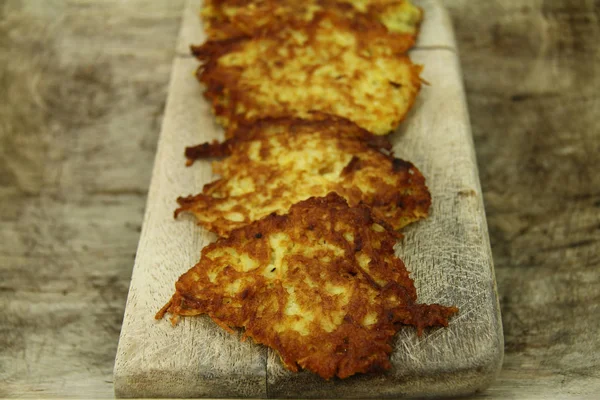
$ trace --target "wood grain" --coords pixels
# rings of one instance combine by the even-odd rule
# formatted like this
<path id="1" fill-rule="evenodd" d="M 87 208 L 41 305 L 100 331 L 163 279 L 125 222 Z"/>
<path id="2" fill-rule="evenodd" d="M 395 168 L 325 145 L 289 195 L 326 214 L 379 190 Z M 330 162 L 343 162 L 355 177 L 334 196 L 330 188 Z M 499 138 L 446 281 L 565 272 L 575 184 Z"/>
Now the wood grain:
<path id="1" fill-rule="evenodd" d="M 112 367 L 154 158 L 183 2 L 53 1 L 11 0 L 0 3 L 0 246 L 0 397 L 111 397 L 113 392 Z M 593 1 L 496 0 L 492 1 L 446 0 L 456 33 L 489 227 L 500 296 L 506 345 L 503 370 L 489 389 L 476 398 L 578 398 L 595 395 L 600 389 L 598 286 L 600 278 L 600 194 L 598 190 L 600 127 L 597 122 L 600 108 L 599 6 Z"/>
<path id="2" fill-rule="evenodd" d="M 600 290 L 600 150 L 600 95 L 600 49 L 596 44 L 600 39 L 600 4 L 590 1 L 519 1 L 489 2 L 468 8 L 468 2 L 452 2 L 450 7 L 457 33 L 486 207 L 502 307 L 506 354 L 503 369 L 496 384 L 487 393 L 492 398 L 500 397 L 543 398 L 594 396 L 600 391 Z"/>
<path id="3" fill-rule="evenodd" d="M 436 2 L 422 3 L 429 18 L 423 24 L 423 39 L 412 53 L 413 58 L 427 67 L 423 77 L 432 85 L 423 89 L 414 111 L 392 139 L 397 154 L 414 162 L 425 175 L 434 200 L 430 219 L 410 228 L 397 252 L 405 261 L 414 278 L 421 302 L 455 305 L 461 310 L 448 329 L 435 330 L 417 339 L 414 329 L 403 329 L 397 336 L 392 361 L 394 368 L 381 376 L 359 376 L 344 380 L 325 381 L 308 372 L 296 374 L 284 369 L 276 353 L 249 342 L 239 343 L 239 337 L 229 335 L 207 318 L 188 318 L 174 329 L 167 321 L 153 321 L 152 316 L 172 294 L 176 278 L 196 263 L 200 251 L 213 237 L 191 222 L 171 219 L 175 195 L 198 192 L 212 177 L 209 162 L 204 162 L 186 169 L 181 155 L 182 143 L 193 144 L 222 136 L 222 129 L 217 126 L 193 74 L 198 62 L 188 57 L 176 58 L 139 246 L 115 366 L 115 392 L 121 397 L 189 396 L 296 397 L 378 397 L 383 396 L 459 395 L 485 389 L 498 370 L 502 357 L 502 333 L 489 243 L 460 72 L 449 18 Z M 200 24 L 188 15 L 196 15 L 200 2 L 190 1 L 187 6 L 180 42 L 196 43 L 204 41 L 204 34 L 184 24 Z"/>
<path id="4" fill-rule="evenodd" d="M 0 3 L 0 302 L 2 310 L 0 326 L 0 397 L 112 397 L 112 370 L 124 305 L 137 243 L 164 104 L 176 36 L 182 10 L 182 2 L 159 3 L 129 2 L 8 1 Z"/>

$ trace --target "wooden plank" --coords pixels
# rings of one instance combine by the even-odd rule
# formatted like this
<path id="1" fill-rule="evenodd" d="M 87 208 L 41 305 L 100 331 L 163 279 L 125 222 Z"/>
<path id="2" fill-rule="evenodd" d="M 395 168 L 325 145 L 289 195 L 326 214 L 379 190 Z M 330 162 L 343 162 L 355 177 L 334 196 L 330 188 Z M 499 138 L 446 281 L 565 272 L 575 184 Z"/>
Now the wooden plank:
<path id="1" fill-rule="evenodd" d="M 413 161 L 424 173 L 433 196 L 432 217 L 406 230 L 406 236 L 397 251 L 412 272 L 421 301 L 457 305 L 461 310 L 448 329 L 434 330 L 417 339 L 414 329 L 407 328 L 398 334 L 392 359 L 394 368 L 386 374 L 326 382 L 307 372 L 293 374 L 283 369 L 276 354 L 249 342 L 240 343 L 238 337 L 227 334 L 206 318 L 186 318 L 174 329 L 166 321 L 154 322 L 153 315 L 172 294 L 174 280 L 197 261 L 201 248 L 215 238 L 188 220 L 172 220 L 175 197 L 200 191 L 202 186 L 213 179 L 208 161 L 197 163 L 191 168 L 184 168 L 183 146 L 222 136 L 222 130 L 216 125 L 192 73 L 198 63 L 185 55 L 186 44 L 204 41 L 197 18 L 198 1 L 188 2 L 177 51 L 181 56 L 175 60 L 168 102 L 157 152 L 144 223 L 133 274 L 115 366 L 115 392 L 117 396 L 222 397 L 369 397 L 442 394 L 455 395 L 481 390 L 490 383 L 502 360 L 502 334 L 491 255 L 483 206 L 455 43 L 447 14 L 435 1 L 422 1 L 426 16 L 418 46 L 411 54 L 415 61 L 425 65 L 424 78 L 432 84 L 424 87 L 413 112 L 392 137 L 397 155 Z"/>
<path id="2" fill-rule="evenodd" d="M 413 3 L 417 5 L 425 11 L 425 19 L 421 26 L 415 49 L 456 49 L 456 44 L 450 16 L 437 0 L 414 0 Z"/>

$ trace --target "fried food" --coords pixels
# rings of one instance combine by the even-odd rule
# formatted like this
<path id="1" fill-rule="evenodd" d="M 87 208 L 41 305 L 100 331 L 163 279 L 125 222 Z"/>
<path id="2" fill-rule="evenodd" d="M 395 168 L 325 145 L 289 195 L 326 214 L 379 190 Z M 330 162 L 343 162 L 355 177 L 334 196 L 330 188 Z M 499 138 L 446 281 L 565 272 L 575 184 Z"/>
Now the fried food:
<path id="1" fill-rule="evenodd" d="M 390 151 L 392 146 L 387 137 L 374 135 L 346 119 L 322 113 L 314 112 L 310 120 L 289 117 L 275 118 L 267 118 L 256 121 L 250 124 L 238 126 L 236 136 L 220 143 L 216 140 L 185 148 L 185 153 L 188 165 L 192 165 L 195 160 L 213 157 L 222 157 L 230 155 L 233 147 L 237 143 L 270 136 L 281 135 L 293 135 L 301 133 L 313 133 L 323 135 L 352 138 L 364 141 L 371 147 L 383 149 Z"/>
<path id="2" fill-rule="evenodd" d="M 371 147 L 383 149 L 390 151 L 392 146 L 387 137 L 374 135 L 362 128 L 347 119 L 321 113 L 315 112 L 310 120 L 288 117 L 260 119 L 250 124 L 238 126 L 235 136 L 222 142 L 216 140 L 185 148 L 185 153 L 188 165 L 192 165 L 195 160 L 213 157 L 223 157 L 231 154 L 232 147 L 241 142 L 278 135 L 293 135 L 303 133 L 311 133 L 323 135 L 351 138 L 363 141 Z"/>
<path id="3" fill-rule="evenodd" d="M 402 261 L 394 255 L 395 233 L 387 224 L 374 218 L 367 206 L 349 207 L 344 199 L 333 193 L 323 198 L 312 198 L 294 205 L 287 215 L 272 215 L 232 232 L 230 238 L 222 238 L 203 249 L 201 260 L 178 280 L 175 293 L 170 301 L 155 317 L 160 320 L 168 311 L 174 324 L 180 316 L 207 314 L 219 325 L 230 332 L 234 328 L 244 328 L 246 336 L 277 351 L 285 367 L 292 371 L 307 369 L 326 379 L 334 377 L 345 378 L 357 373 L 390 368 L 389 356 L 393 336 L 402 325 L 415 325 L 420 335 L 424 327 L 447 326 L 449 317 L 458 311 L 455 307 L 418 304 L 414 285 Z"/>
<path id="4" fill-rule="evenodd" d="M 312 20 L 316 14 L 326 9 L 334 12 L 350 20 L 362 19 L 371 21 L 371 24 L 385 27 L 390 34 L 399 34 L 416 36 L 423 14 L 422 10 L 407 0 L 260 0 L 206 0 L 201 13 L 209 39 L 214 40 L 220 40 L 243 36 L 252 36 L 267 29 L 273 31 L 290 24 L 291 21 L 308 22 Z"/>
<path id="5" fill-rule="evenodd" d="M 365 204 L 371 207 L 375 216 L 385 221 L 396 230 L 412 222 L 427 216 L 431 200 L 424 178 L 415 166 L 408 162 L 395 158 L 379 146 L 389 149 L 391 144 L 385 138 L 377 137 L 357 128 L 353 131 L 350 126 L 341 124 L 335 129 L 336 125 L 328 121 L 283 120 L 264 122 L 249 129 L 245 139 L 231 140 L 225 143 L 226 150 L 220 149 L 214 153 L 230 153 L 229 157 L 213 163 L 214 172 L 221 175 L 221 179 L 205 185 L 202 193 L 178 199 L 180 205 L 175 214 L 185 211 L 192 212 L 200 224 L 222 236 L 227 236 L 228 232 L 272 213 L 285 214 L 294 203 L 315 196 L 324 196 L 330 192 L 335 192 L 344 197 L 352 205 Z"/>
<path id="6" fill-rule="evenodd" d="M 298 23 L 287 25 L 276 31 L 249 37 L 241 37 L 218 41 L 210 41 L 200 46 L 192 46 L 192 51 L 203 63 L 197 71 L 197 77 L 206 87 L 204 95 L 211 103 L 217 121 L 226 128 L 226 137 L 233 138 L 238 127 L 266 118 L 286 117 L 312 119 L 317 112 L 345 118 L 374 134 L 383 135 L 394 130 L 412 106 L 421 84 L 419 76 L 422 66 L 414 65 L 404 53 L 413 44 L 410 35 L 403 40 L 391 40 L 385 27 L 378 29 L 371 21 L 341 19 L 336 13 L 327 10 L 317 13 L 309 23 Z"/>

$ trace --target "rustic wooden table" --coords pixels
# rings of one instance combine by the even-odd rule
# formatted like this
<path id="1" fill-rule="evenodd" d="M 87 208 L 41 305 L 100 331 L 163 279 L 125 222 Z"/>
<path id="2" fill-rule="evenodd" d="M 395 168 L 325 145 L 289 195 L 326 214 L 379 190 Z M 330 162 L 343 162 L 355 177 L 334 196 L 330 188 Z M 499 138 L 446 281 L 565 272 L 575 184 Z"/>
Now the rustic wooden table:
<path id="1" fill-rule="evenodd" d="M 113 363 L 163 109 L 183 2 L 53 1 L 11 0 L 0 2 L 0 269 L 0 397 L 111 397 Z M 600 125 L 600 46 L 600 6 L 594 1 L 454 0 L 446 2 L 454 21 L 460 51 L 498 281 L 505 336 L 505 365 L 494 386 L 477 398 L 572 397 L 600 392 Z"/>

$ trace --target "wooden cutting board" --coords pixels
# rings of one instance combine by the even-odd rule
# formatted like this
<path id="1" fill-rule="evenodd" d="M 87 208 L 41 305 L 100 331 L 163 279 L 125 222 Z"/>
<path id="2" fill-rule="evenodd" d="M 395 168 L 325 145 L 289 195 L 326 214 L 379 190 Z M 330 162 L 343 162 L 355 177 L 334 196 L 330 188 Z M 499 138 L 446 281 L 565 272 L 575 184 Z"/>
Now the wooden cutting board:
<path id="1" fill-rule="evenodd" d="M 173 328 L 167 320 L 155 321 L 154 315 L 172 295 L 176 279 L 198 261 L 201 249 L 216 238 L 188 218 L 172 219 L 176 196 L 198 193 L 204 184 L 215 179 L 208 161 L 197 162 L 191 167 L 185 167 L 184 146 L 222 137 L 222 129 L 217 126 L 193 74 L 199 63 L 189 55 L 189 44 L 203 42 L 205 38 L 198 16 L 200 1 L 189 1 L 185 8 L 158 150 L 114 368 L 115 394 L 119 397 L 367 397 L 373 398 L 468 394 L 486 388 L 500 368 L 503 355 L 503 338 L 492 259 L 458 56 L 450 21 L 444 9 L 435 1 L 417 2 L 426 12 L 418 44 L 410 53 L 414 61 L 425 66 L 422 76 L 430 85 L 424 86 L 411 114 L 391 137 L 396 155 L 413 162 L 425 175 L 433 200 L 430 218 L 407 228 L 403 242 L 398 244 L 397 253 L 405 262 L 415 282 L 420 302 L 459 306 L 460 311 L 447 328 L 430 331 L 419 338 L 413 328 L 402 329 L 397 335 L 392 356 L 393 369 L 384 374 L 355 376 L 348 379 L 325 381 L 308 372 L 292 373 L 283 368 L 276 353 L 225 332 L 206 317 L 186 318 Z"/>

